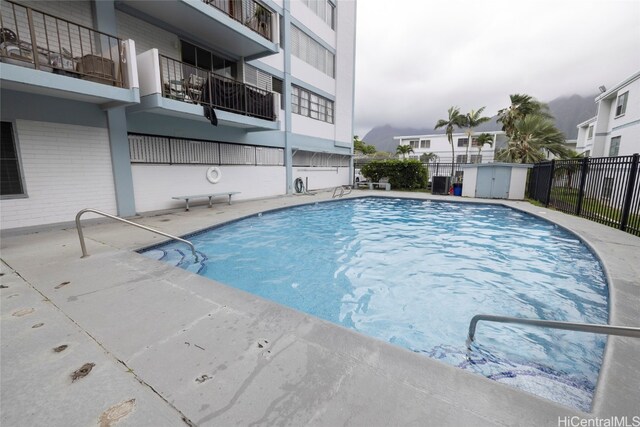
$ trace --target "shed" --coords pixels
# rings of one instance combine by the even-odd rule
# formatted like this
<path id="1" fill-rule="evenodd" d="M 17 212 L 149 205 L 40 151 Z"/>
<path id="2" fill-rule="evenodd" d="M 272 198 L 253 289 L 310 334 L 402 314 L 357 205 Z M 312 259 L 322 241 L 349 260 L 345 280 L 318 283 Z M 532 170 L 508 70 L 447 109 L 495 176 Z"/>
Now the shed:
<path id="1" fill-rule="evenodd" d="M 525 189 L 528 169 L 532 168 L 532 164 L 497 163 L 486 163 L 482 164 L 460 165 L 464 172 L 464 177 L 462 189 L 462 196 L 466 197 L 487 198 L 522 200 L 525 196 Z"/>

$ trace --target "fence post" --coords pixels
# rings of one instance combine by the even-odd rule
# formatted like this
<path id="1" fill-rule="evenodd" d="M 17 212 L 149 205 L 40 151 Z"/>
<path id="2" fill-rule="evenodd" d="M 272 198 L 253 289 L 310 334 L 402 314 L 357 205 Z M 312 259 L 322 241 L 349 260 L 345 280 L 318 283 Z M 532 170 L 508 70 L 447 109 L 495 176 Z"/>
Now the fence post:
<path id="1" fill-rule="evenodd" d="M 586 184 L 586 177 L 588 169 L 589 157 L 584 157 L 581 162 L 581 175 L 579 187 L 579 191 L 577 205 L 575 215 L 580 216 L 582 208 L 583 201 L 584 195 L 584 188 Z"/>
<path id="2" fill-rule="evenodd" d="M 636 176 L 638 172 L 638 165 L 640 157 L 640 154 L 636 153 L 633 156 L 632 161 L 629 178 L 628 178 L 626 195 L 624 201 L 622 215 L 620 225 L 620 230 L 626 231 L 626 227 L 628 222 L 633 196 L 635 186 Z"/>
<path id="3" fill-rule="evenodd" d="M 553 181 L 555 165 L 555 160 L 551 160 L 549 176 L 548 185 L 545 203 L 545 207 L 548 207 L 550 202 L 551 192 Z"/>

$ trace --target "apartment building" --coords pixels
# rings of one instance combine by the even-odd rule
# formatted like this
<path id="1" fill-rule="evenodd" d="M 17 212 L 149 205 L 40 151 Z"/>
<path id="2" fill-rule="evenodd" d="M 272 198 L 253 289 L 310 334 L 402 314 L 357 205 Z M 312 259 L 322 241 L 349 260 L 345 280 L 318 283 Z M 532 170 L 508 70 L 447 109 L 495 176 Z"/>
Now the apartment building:
<path id="1" fill-rule="evenodd" d="M 0 68 L 2 151 L 1 229 L 6 230 L 72 221 L 78 210 L 88 207 L 123 216 L 184 206 L 172 196 L 238 190 L 238 200 L 289 194 L 297 177 L 303 179 L 311 189 L 347 184 L 351 175 L 355 44 L 355 1 L 318 0 L 156 0 L 0 1 Z"/>
<path id="2" fill-rule="evenodd" d="M 477 144 L 477 135 L 472 136 L 471 146 L 469 140 L 467 133 L 455 133 L 452 135 L 453 139 L 455 156 L 455 163 L 489 163 L 494 161 L 495 156 L 495 152 L 506 145 L 507 139 L 503 131 L 496 131 L 492 132 L 485 132 L 493 135 L 493 141 L 492 145 L 486 144 L 479 148 Z M 446 134 L 433 134 L 431 135 L 419 135 L 399 136 L 393 137 L 398 145 L 410 145 L 413 151 L 406 157 L 413 159 L 420 159 L 423 154 L 428 153 L 434 153 L 437 157 L 436 161 L 449 164 L 452 160 L 452 151 Z"/>
<path id="3" fill-rule="evenodd" d="M 603 85 L 601 89 L 601 94 L 594 99 L 597 106 L 597 115 L 577 125 L 578 131 L 576 150 L 580 153 L 585 153 L 589 156 L 596 157 L 608 157 L 625 156 L 640 152 L 640 71 L 607 90 Z"/>

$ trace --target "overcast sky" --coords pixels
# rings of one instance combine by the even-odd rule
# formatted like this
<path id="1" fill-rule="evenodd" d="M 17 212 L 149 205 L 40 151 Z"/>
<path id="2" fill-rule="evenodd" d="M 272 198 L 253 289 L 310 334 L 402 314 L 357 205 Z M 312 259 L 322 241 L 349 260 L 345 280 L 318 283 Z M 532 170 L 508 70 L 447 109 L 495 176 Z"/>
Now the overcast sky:
<path id="1" fill-rule="evenodd" d="M 357 0 L 356 92 L 355 97 L 355 132 L 362 137 L 373 127 L 386 124 L 411 127 L 433 127 L 438 118 L 446 118 L 449 106 L 459 106 L 463 113 L 486 105 L 485 115 L 491 116 L 509 104 L 509 93 L 525 93 L 544 101 L 575 93 L 585 95 L 597 93 L 600 85 L 611 87 L 640 70 L 640 0 Z"/>

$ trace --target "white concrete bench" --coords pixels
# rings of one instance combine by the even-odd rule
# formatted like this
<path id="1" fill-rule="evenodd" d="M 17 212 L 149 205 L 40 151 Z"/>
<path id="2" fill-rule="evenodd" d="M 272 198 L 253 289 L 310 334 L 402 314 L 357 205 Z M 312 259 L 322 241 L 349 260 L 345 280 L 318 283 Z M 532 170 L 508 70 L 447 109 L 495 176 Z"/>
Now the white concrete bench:
<path id="1" fill-rule="evenodd" d="M 218 193 L 213 193 L 196 195 L 182 196 L 175 196 L 171 199 L 181 200 L 185 200 L 186 204 L 186 211 L 189 211 L 189 200 L 208 197 L 209 201 L 209 208 L 213 207 L 212 206 L 212 201 L 214 197 L 226 195 L 228 196 L 228 204 L 231 205 L 231 199 L 232 195 L 238 194 L 241 192 L 222 192 Z"/>
<path id="2" fill-rule="evenodd" d="M 380 182 L 370 182 L 369 185 L 369 190 L 373 190 L 373 186 L 375 185 L 379 186 L 376 188 L 382 188 L 384 185 L 384 189 L 388 191 L 391 191 L 391 184 L 389 184 L 389 181 L 386 181 L 380 180 Z"/>

